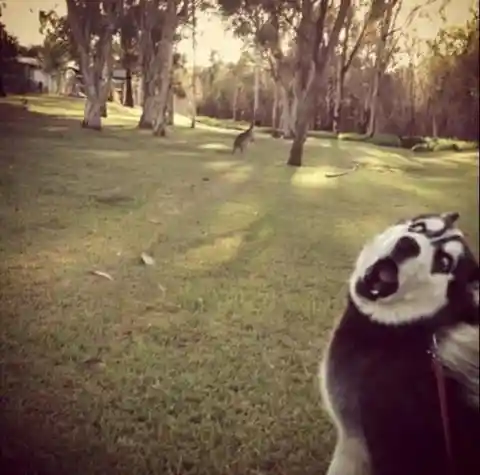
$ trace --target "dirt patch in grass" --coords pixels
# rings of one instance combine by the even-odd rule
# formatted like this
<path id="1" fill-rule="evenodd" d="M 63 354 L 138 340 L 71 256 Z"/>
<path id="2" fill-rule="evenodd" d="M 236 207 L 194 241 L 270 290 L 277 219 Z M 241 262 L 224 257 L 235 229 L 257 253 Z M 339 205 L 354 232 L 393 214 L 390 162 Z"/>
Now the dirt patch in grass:
<path id="1" fill-rule="evenodd" d="M 326 336 L 345 304 L 345 283 L 357 251 L 367 238 L 395 219 L 425 211 L 458 210 L 473 243 L 478 241 L 475 159 L 454 155 L 417 160 L 408 153 L 386 151 L 367 144 L 310 139 L 306 145 L 305 167 L 295 170 L 284 166 L 289 144 L 261 136 L 243 157 L 230 155 L 232 136 L 209 130 L 173 129 L 167 139 L 155 139 L 147 132 L 135 130 L 135 117 L 114 107 L 101 134 L 80 129 L 81 102 L 57 98 L 32 98 L 29 111 L 0 114 L 1 183 L 0 292 L 2 318 L 0 370 L 2 375 L 2 458 L 12 466 L 23 460 L 23 473 L 88 475 L 147 474 L 243 475 L 274 474 L 303 475 L 323 473 L 332 449 L 332 432 L 320 406 L 316 375 Z M 363 164 L 356 172 L 337 178 L 326 178 L 325 173 L 349 167 L 354 159 Z M 139 255 L 145 251 L 156 260 L 153 266 L 142 265 Z M 92 273 L 92 269 L 109 273 L 113 281 Z"/>

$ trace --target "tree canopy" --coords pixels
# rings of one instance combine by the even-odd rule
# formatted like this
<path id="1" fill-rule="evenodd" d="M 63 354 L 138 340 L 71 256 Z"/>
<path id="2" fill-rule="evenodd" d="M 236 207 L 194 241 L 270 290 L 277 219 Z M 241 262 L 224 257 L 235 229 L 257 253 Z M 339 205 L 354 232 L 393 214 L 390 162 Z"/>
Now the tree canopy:
<path id="1" fill-rule="evenodd" d="M 402 0 L 277 0 L 94 0 L 67 0 L 68 14 L 62 17 L 55 11 L 39 11 L 40 30 L 44 38 L 42 45 L 23 49 L 1 23 L 1 62 L 20 54 L 38 56 L 47 72 L 59 75 L 69 61 L 75 62 L 81 70 L 87 97 L 85 124 L 100 129 L 100 115 L 110 94 L 113 69 L 123 68 L 125 72 L 124 105 L 140 104 L 144 110 L 139 126 L 151 128 L 156 135 L 165 135 L 167 110 L 172 108 L 173 96 L 187 100 L 199 114 L 256 122 L 272 129 L 272 134 L 292 141 L 289 164 L 300 165 L 303 145 L 310 128 L 373 135 L 378 134 L 448 136 L 478 140 L 479 55 L 478 8 L 473 9 L 469 20 L 464 26 L 444 26 L 433 39 L 426 41 L 418 38 L 407 26 L 430 5 L 439 15 L 445 2 L 436 0 L 410 5 Z M 210 64 L 192 69 L 178 50 L 179 40 L 198 26 L 192 17 L 197 10 L 219 12 L 225 24 L 245 45 L 238 62 L 228 62 L 212 52 Z"/>

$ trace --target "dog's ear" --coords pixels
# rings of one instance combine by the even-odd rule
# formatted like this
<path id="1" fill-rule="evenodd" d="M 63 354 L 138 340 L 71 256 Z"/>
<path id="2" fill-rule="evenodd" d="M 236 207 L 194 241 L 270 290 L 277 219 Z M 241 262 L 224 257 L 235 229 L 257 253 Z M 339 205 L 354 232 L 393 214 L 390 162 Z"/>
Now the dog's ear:
<path id="1" fill-rule="evenodd" d="M 444 212 L 446 213 L 442 213 L 441 218 L 445 221 L 447 228 L 451 228 L 456 222 L 459 219 L 460 215 L 458 212 Z"/>

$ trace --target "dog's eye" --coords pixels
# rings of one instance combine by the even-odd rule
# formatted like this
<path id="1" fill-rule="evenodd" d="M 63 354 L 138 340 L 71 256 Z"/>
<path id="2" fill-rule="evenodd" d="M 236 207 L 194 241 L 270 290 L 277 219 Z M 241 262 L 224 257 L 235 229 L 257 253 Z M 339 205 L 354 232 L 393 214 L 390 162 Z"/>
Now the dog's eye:
<path id="1" fill-rule="evenodd" d="M 408 230 L 411 232 L 418 233 L 426 233 L 427 230 L 426 227 L 425 223 L 421 222 L 417 222 L 409 226 Z"/>
<path id="2" fill-rule="evenodd" d="M 453 269 L 455 263 L 453 257 L 448 254 L 442 250 L 438 250 L 436 254 L 435 259 L 435 263 L 434 265 L 436 272 L 443 273 L 450 273 Z"/>

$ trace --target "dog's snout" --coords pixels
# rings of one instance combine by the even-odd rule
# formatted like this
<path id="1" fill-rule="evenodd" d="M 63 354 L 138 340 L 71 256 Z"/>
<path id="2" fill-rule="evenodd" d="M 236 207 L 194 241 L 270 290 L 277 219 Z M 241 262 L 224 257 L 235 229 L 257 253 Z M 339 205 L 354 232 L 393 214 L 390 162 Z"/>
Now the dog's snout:
<path id="1" fill-rule="evenodd" d="M 398 264 L 400 264 L 406 260 L 416 257 L 420 255 L 421 250 L 420 246 L 414 238 L 406 236 L 404 236 L 397 242 L 391 254 L 391 258 Z"/>

